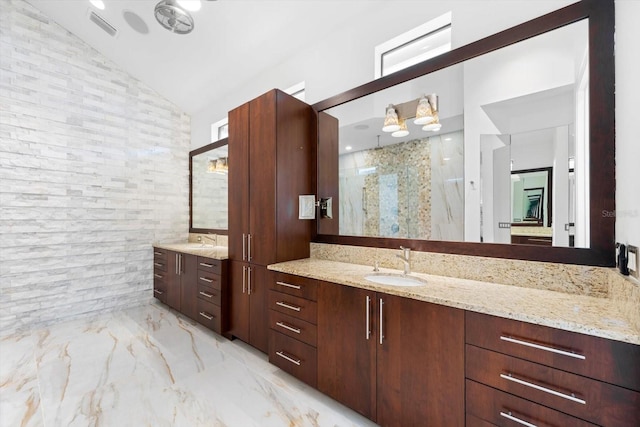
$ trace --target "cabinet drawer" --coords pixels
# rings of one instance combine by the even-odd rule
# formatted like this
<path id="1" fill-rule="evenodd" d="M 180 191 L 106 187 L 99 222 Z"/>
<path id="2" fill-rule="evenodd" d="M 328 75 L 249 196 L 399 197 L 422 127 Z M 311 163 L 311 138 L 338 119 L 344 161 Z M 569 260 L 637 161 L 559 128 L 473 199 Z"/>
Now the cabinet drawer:
<path id="1" fill-rule="evenodd" d="M 312 346 L 316 347 L 317 343 L 317 326 L 313 324 L 274 310 L 269 310 L 269 320 L 270 328 L 281 333 L 301 341 Z"/>
<path id="2" fill-rule="evenodd" d="M 540 427 L 563 427 L 567 426 L 580 427 L 596 427 L 595 425 L 532 402 L 472 381 L 466 380 L 466 413 L 477 417 L 489 425 L 504 426 L 513 426 L 518 424 L 518 420 Z"/>
<path id="3" fill-rule="evenodd" d="M 304 382 L 315 388 L 317 385 L 317 353 L 316 348 L 287 336 L 271 330 L 269 338 L 269 362 L 275 365 Z"/>
<path id="4" fill-rule="evenodd" d="M 215 274 L 220 275 L 222 270 L 221 266 L 222 262 L 219 260 L 208 258 L 202 257 L 198 257 L 198 270 L 202 270 L 211 273 Z"/>
<path id="5" fill-rule="evenodd" d="M 206 301 L 219 306 L 221 305 L 221 291 L 217 289 L 212 288 L 203 285 L 199 283 L 198 286 L 198 298 L 204 301 Z"/>
<path id="6" fill-rule="evenodd" d="M 221 276 L 217 274 L 214 274 L 206 270 L 198 269 L 198 284 L 204 286 L 219 290 L 223 289 L 222 288 L 221 281 Z"/>
<path id="7" fill-rule="evenodd" d="M 162 302 L 166 304 L 166 296 L 167 298 L 166 289 L 164 283 L 160 283 L 158 284 L 154 283 L 154 289 L 153 287 L 154 297 L 157 299 Z"/>
<path id="8" fill-rule="evenodd" d="M 466 312 L 466 339 L 467 343 L 543 364 L 574 373 L 640 391 L 640 346 L 576 333 L 538 325 L 471 312 Z"/>
<path id="9" fill-rule="evenodd" d="M 316 280 L 304 277 L 282 273 L 276 273 L 271 276 L 273 278 L 270 282 L 270 289 L 280 292 L 299 297 L 314 301 L 317 301 L 317 289 L 318 283 Z"/>
<path id="10" fill-rule="evenodd" d="M 494 427 L 495 425 L 479 418 L 473 415 L 467 413 L 465 417 L 466 417 L 465 427 Z"/>
<path id="11" fill-rule="evenodd" d="M 168 257 L 168 251 L 163 249 L 153 247 L 154 253 L 154 260 L 156 260 L 162 262 L 166 264 Z"/>
<path id="12" fill-rule="evenodd" d="M 640 393 L 602 382 L 506 355 L 483 349 L 466 344 L 466 376 L 470 379 L 558 410 L 600 425 L 633 426 L 640 417 Z"/>
<path id="13" fill-rule="evenodd" d="M 317 304 L 316 302 L 271 290 L 269 293 L 269 308 L 278 312 L 280 312 L 308 322 L 313 324 L 317 324 Z"/>
<path id="14" fill-rule="evenodd" d="M 155 273 L 166 273 L 167 271 L 167 262 L 168 261 L 155 258 L 154 257 L 154 262 L 153 264 Z"/>
<path id="15" fill-rule="evenodd" d="M 167 273 L 157 268 L 154 268 L 153 278 L 154 284 L 154 285 L 162 283 L 162 284 L 166 283 L 167 277 Z"/>
<path id="16" fill-rule="evenodd" d="M 198 298 L 197 306 L 198 312 L 197 319 L 201 324 L 218 333 L 221 333 L 221 307 L 216 305 Z"/>

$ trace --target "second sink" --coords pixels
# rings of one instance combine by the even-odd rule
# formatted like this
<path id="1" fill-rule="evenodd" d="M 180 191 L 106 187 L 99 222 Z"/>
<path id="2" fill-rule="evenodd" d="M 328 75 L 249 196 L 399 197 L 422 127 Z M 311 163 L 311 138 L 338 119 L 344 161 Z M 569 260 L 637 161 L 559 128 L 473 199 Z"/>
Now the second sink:
<path id="1" fill-rule="evenodd" d="M 426 285 L 426 281 L 420 279 L 415 277 L 403 276 L 399 275 L 387 274 L 372 274 L 364 277 L 368 281 L 376 283 L 385 285 L 398 286 L 421 286 Z"/>

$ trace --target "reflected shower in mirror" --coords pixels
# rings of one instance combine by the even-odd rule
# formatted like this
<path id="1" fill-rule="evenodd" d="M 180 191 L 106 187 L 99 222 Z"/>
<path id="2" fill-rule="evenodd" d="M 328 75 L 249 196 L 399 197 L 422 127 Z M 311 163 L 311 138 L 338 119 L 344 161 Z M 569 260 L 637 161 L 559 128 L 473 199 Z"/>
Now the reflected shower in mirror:
<path id="1" fill-rule="evenodd" d="M 589 139 L 588 102 L 589 98 L 588 23 L 586 19 L 324 110 L 335 124 L 326 128 L 337 131 L 337 176 L 340 235 L 465 242 L 524 243 L 510 236 L 526 232 L 538 236 L 541 232 L 552 246 L 589 248 Z M 522 203 L 518 219 L 514 217 L 511 171 L 553 167 L 548 180 L 554 185 L 528 186 L 518 193 Z M 420 103 L 433 119 L 430 126 L 417 118 Z M 533 227 L 535 231 L 519 228 L 522 223 Z M 570 160 L 576 165 L 570 172 L 568 167 Z M 570 209 L 578 219 L 570 218 Z"/>
<path id="2" fill-rule="evenodd" d="M 227 140 L 225 139 L 190 152 L 191 183 L 190 194 L 191 205 L 190 232 L 213 232 L 225 235 L 228 228 L 228 169 L 229 169 Z"/>

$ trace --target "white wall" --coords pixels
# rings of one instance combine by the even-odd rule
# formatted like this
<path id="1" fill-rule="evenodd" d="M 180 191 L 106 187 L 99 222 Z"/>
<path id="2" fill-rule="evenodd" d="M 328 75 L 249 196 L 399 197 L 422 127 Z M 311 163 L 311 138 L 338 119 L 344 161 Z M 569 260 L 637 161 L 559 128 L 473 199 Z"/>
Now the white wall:
<path id="1" fill-rule="evenodd" d="M 640 40 L 640 26 L 637 21 L 640 16 L 640 1 L 632 0 L 618 0 L 616 4 L 616 53 L 615 57 L 616 77 L 616 241 L 640 247 L 640 191 L 638 190 L 640 157 L 640 146 L 638 124 L 638 96 L 640 92 L 640 80 L 637 75 L 640 68 L 640 57 L 638 53 L 638 40 Z"/>
<path id="2" fill-rule="evenodd" d="M 125 307 L 149 301 L 152 297 L 152 241 L 186 239 L 188 227 L 188 162 L 190 119 L 182 112 L 25 2 L 2 1 L 0 20 L 0 305 L 0 330 L 2 335 L 34 325 L 67 319 L 93 312 Z"/>

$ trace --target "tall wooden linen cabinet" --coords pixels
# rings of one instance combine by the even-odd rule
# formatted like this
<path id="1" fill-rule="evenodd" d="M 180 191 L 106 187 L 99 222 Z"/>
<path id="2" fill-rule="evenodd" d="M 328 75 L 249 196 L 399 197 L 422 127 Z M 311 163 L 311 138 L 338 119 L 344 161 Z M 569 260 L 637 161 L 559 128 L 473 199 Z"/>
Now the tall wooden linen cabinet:
<path id="1" fill-rule="evenodd" d="M 275 89 L 229 112 L 229 249 L 230 271 L 230 335 L 242 340 L 266 353 L 268 349 L 268 319 L 267 296 L 269 272 L 265 267 L 269 264 L 308 257 L 310 240 L 314 221 L 298 220 L 298 195 L 312 194 L 315 171 L 314 113 L 310 106 L 283 92 Z"/>

